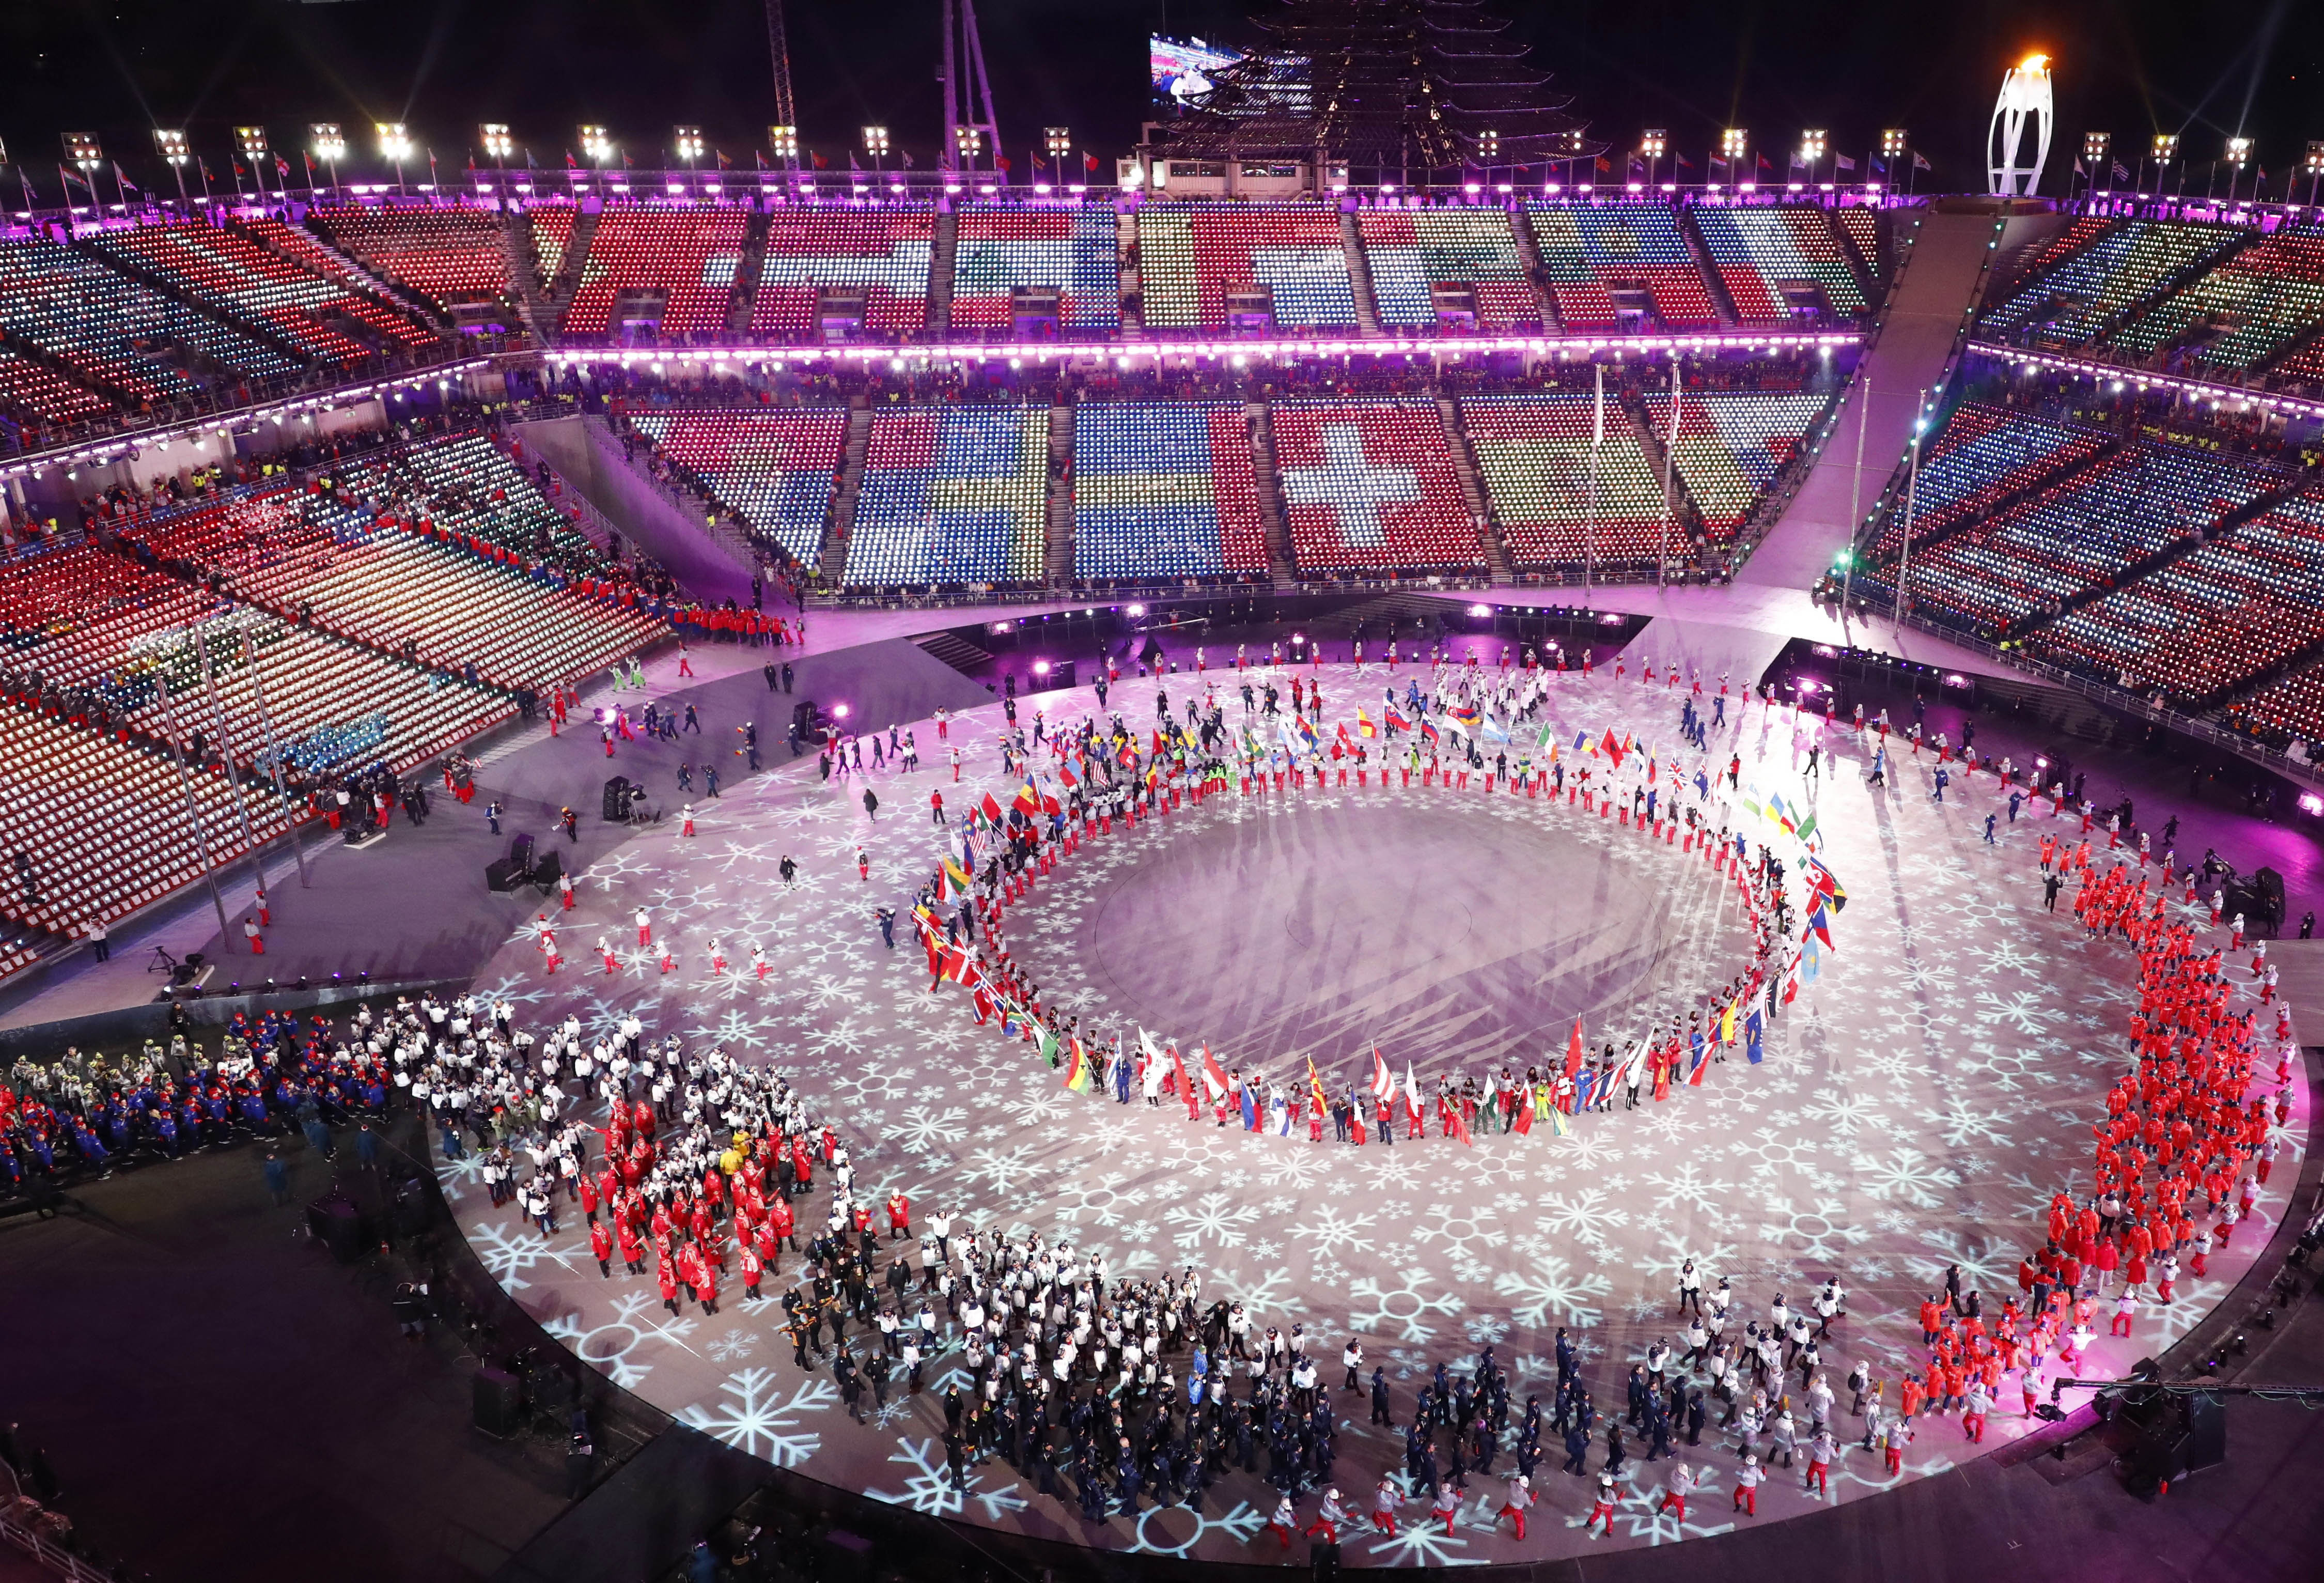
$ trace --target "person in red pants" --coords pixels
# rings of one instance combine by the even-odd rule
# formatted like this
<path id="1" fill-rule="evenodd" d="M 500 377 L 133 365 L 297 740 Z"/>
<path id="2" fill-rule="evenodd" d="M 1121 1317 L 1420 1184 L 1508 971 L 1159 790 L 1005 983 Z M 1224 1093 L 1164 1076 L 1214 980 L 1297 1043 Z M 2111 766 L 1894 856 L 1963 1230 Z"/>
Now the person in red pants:
<path id="1" fill-rule="evenodd" d="M 2125 1290 L 2117 1299 L 2116 1310 L 2110 1323 L 2110 1336 L 2128 1338 L 2132 1333 L 2133 1323 L 2138 1301 L 2131 1290 Z"/>
<path id="2" fill-rule="evenodd" d="M 1266 1531 L 1278 1536 L 1281 1549 L 1287 1550 L 1290 1546 L 1296 1523 L 1296 1516 L 1291 1501 L 1287 1495 L 1280 1499 L 1273 1515 L 1266 1525 Z"/>
<path id="3" fill-rule="evenodd" d="M 1765 1477 L 1756 1454 L 1747 1454 L 1743 1467 L 1738 1471 L 1731 1509 L 1743 1511 L 1756 1518 L 1756 1490 Z"/>
<path id="4" fill-rule="evenodd" d="M 1347 1514 L 1341 1504 L 1340 1493 L 1335 1487 L 1325 1490 L 1316 1520 L 1304 1530 L 1305 1536 L 1313 1537 L 1321 1534 L 1326 1544 L 1336 1545 L 1339 1524 L 1346 1521 Z"/>
<path id="5" fill-rule="evenodd" d="M 1682 1525 L 1686 1522 L 1687 1496 L 1698 1485 L 1698 1476 L 1682 1460 L 1674 1466 L 1669 1477 L 1663 1501 L 1657 1509 L 1657 1515 L 1674 1511 L 1678 1521 Z"/>
<path id="6" fill-rule="evenodd" d="M 1375 1531 L 1392 1538 L 1397 1535 L 1396 1511 L 1407 1499 L 1390 1476 L 1384 1474 L 1375 1492 L 1370 1521 Z"/>
<path id="7" fill-rule="evenodd" d="M 264 954 L 264 946 L 259 923 L 254 916 L 246 916 L 243 924 L 243 929 L 249 949 L 254 956 Z"/>
<path id="8" fill-rule="evenodd" d="M 1513 1476 L 1508 1484 L 1507 1501 L 1496 1514 L 1496 1519 L 1505 1516 L 1512 1519 L 1515 1525 L 1515 1537 L 1521 1541 L 1526 1538 L 1526 1510 L 1536 1499 L 1531 1489 L 1529 1477 L 1522 1473 Z"/>
<path id="9" fill-rule="evenodd" d="M 1585 1534 L 1602 1521 L 1604 1533 L 1610 1538 L 1618 1496 L 1615 1480 L 1610 1475 L 1600 1472 L 1594 1502 L 1584 1524 Z"/>

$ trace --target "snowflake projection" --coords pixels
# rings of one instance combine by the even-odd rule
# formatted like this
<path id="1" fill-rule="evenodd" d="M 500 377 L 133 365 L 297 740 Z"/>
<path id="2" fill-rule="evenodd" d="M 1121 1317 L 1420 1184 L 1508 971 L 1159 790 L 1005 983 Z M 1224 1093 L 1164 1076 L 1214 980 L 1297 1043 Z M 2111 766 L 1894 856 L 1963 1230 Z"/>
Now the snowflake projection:
<path id="1" fill-rule="evenodd" d="M 1787 1201 L 1773 1200 L 1766 1207 L 1775 1217 L 1760 1223 L 1758 1236 L 1799 1260 L 1825 1264 L 1836 1262 L 1869 1237 L 1870 1232 L 1853 1221 L 1819 1208 L 1794 1208 Z"/>
<path id="2" fill-rule="evenodd" d="M 1689 1160 L 1682 1162 L 1675 1171 L 1649 1174 L 1645 1179 L 1655 1190 L 1652 1196 L 1656 1207 L 1668 1212 L 1684 1207 L 1707 1214 L 1715 1212 L 1724 1190 L 1723 1185 L 1705 1176 L 1697 1162 Z"/>
<path id="3" fill-rule="evenodd" d="M 1351 1252 L 1369 1245 L 1377 1216 L 1370 1212 L 1347 1214 L 1327 1205 L 1317 1205 L 1310 1220 L 1288 1226 L 1286 1233 L 1309 1246 L 1319 1258 L 1345 1250 Z"/>
<path id="4" fill-rule="evenodd" d="M 695 1318 L 669 1316 L 644 1290 L 629 1290 L 614 1297 L 611 1316 L 592 1316 L 596 1322 L 585 1324 L 578 1314 L 560 1314 L 545 1320 L 542 1328 L 576 1356 L 625 1388 L 635 1388 L 654 1365 L 640 1354 L 665 1345 L 690 1354 L 695 1350 L 687 1341 L 699 1323 Z"/>
<path id="5" fill-rule="evenodd" d="M 1370 1553 L 1383 1565 L 1421 1567 L 1481 1565 L 1484 1558 L 1467 1555 L 1468 1541 L 1446 1534 L 1443 1524 L 1416 1521 L 1400 1526 L 1396 1535 L 1368 1534 L 1363 1541 Z"/>
<path id="6" fill-rule="evenodd" d="M 1857 1168 L 1868 1194 L 1882 1200 L 1900 1199 L 1923 1208 L 1935 1208 L 1941 1201 L 1939 1191 L 1960 1185 L 1959 1172 L 1928 1160 L 1918 1150 L 1901 1148 L 1894 1150 L 1886 1161 L 1866 1160 Z"/>
<path id="7" fill-rule="evenodd" d="M 747 1358 L 755 1351 L 758 1338 L 747 1331 L 734 1330 L 715 1338 L 706 1348 L 709 1357 L 719 1362 L 733 1362 Z"/>
<path id="8" fill-rule="evenodd" d="M 1044 1169 L 1037 1160 L 1033 1145 L 1019 1144 L 1011 1149 L 985 1148 L 973 1151 L 960 1171 L 964 1180 L 978 1186 L 995 1199 L 1006 1200 L 1019 1196 Z"/>
<path id="9" fill-rule="evenodd" d="M 523 1290 L 532 1283 L 528 1276 L 547 1265 L 569 1273 L 586 1251 L 579 1246 L 555 1245 L 545 1239 L 527 1222 L 483 1221 L 470 1224 L 467 1234 L 471 1246 L 493 1277 L 511 1291 Z"/>
<path id="10" fill-rule="evenodd" d="M 1180 1248 L 1189 1250 L 1203 1246 L 1226 1247 L 1240 1245 L 1259 1215 L 1258 1207 L 1239 1201 L 1232 1194 L 1213 1191 L 1203 1194 L 1192 1203 L 1169 1206 L 1164 1212 L 1164 1222 L 1176 1228 L 1173 1234 Z"/>
<path id="11" fill-rule="evenodd" d="M 1984 989 L 1974 996 L 1978 1007 L 1977 1021 L 1987 1025 L 1997 1024 L 2026 1034 L 2040 1034 L 2064 1018 L 2064 1012 L 2045 1004 L 2043 991 L 2015 991 L 2006 995 Z"/>
<path id="12" fill-rule="evenodd" d="M 708 1406 L 690 1403 L 677 1413 L 679 1421 L 750 1455 L 758 1456 L 779 1467 L 795 1467 L 804 1464 L 822 1446 L 822 1434 L 803 1425 L 802 1416 L 828 1410 L 839 1398 L 835 1384 L 821 1377 L 808 1377 L 784 1397 L 772 1368 L 753 1366 L 729 1374 L 719 1387 L 719 1399 Z"/>
<path id="13" fill-rule="evenodd" d="M 968 1477 L 964 1490 L 954 1482 L 936 1439 L 900 1436 L 895 1441 L 899 1449 L 887 1458 L 911 1470 L 899 1492 L 869 1486 L 864 1495 L 932 1515 L 951 1516 L 963 1514 L 973 1499 L 987 1522 L 995 1522 L 1027 1506 L 1028 1502 L 1008 1483 L 981 1472 Z"/>
<path id="14" fill-rule="evenodd" d="M 904 1150 L 918 1153 L 928 1153 L 961 1141 L 967 1135 L 964 1124 L 966 1112 L 957 1106 L 939 1111 L 925 1105 L 908 1112 L 890 1127 L 890 1134 Z"/>
<path id="15" fill-rule="evenodd" d="M 1613 1291 L 1610 1279 L 1600 1271 L 1578 1272 L 1560 1254 L 1537 1253 L 1531 1254 L 1525 1270 L 1501 1273 L 1493 1279 L 1496 1292 L 1511 1300 L 1511 1314 L 1518 1324 L 1536 1329 L 1561 1324 L 1582 1326 L 1598 1323 L 1601 1310 L 1599 1303 Z"/>
<path id="16" fill-rule="evenodd" d="M 1366 1275 L 1351 1282 L 1348 1291 L 1350 1300 L 1349 1324 L 1356 1332 L 1392 1337 L 1405 1342 L 1425 1343 L 1437 1333 L 1436 1315 L 1448 1319 L 1462 1312 L 1467 1304 L 1457 1293 L 1429 1291 L 1433 1282 L 1425 1271 L 1406 1270 L 1393 1281 Z"/>
<path id="17" fill-rule="evenodd" d="M 1194 1514 L 1183 1507 L 1145 1507 L 1138 1515 L 1129 1550 L 1137 1552 L 1187 1557 L 1214 1538 L 1237 1547 L 1247 1545 L 1264 1527 L 1264 1515 L 1247 1502 L 1238 1501 L 1231 1508 L 1216 1516 Z M 1192 1526 L 1180 1536 L 1167 1531 L 1192 1519 Z"/>

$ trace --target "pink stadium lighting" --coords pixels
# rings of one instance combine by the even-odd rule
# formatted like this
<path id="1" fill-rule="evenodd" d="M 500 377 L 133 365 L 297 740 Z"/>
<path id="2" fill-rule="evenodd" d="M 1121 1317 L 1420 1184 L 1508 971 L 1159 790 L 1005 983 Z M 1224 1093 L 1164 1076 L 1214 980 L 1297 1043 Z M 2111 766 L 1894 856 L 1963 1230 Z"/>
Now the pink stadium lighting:
<path id="1" fill-rule="evenodd" d="M 1046 660 L 1036 660 L 1033 664 L 1032 669 L 1036 676 L 1045 677 L 1051 673 L 1051 663 Z"/>
<path id="2" fill-rule="evenodd" d="M 850 706 L 844 701 L 834 706 L 833 714 L 835 718 L 843 719 L 848 717 L 850 710 Z"/>
<path id="3" fill-rule="evenodd" d="M 2324 816 L 2324 797 L 2313 792 L 2301 793 L 2299 799 L 2299 805 L 2301 811 L 2311 816 Z"/>
<path id="4" fill-rule="evenodd" d="M 1133 618 L 1143 616 L 1146 613 L 1146 607 L 1141 604 L 1133 603 L 1125 606 L 1125 614 Z"/>
<path id="5" fill-rule="evenodd" d="M 1489 606 L 1482 604 L 1472 604 L 1470 607 L 1470 615 L 1474 617 L 1483 617 L 1490 616 L 1492 612 Z"/>
<path id="6" fill-rule="evenodd" d="M 1797 686 L 1799 691 L 1803 694 L 1811 694 L 1820 690 L 1820 683 L 1812 679 L 1803 679 L 1798 681 Z"/>

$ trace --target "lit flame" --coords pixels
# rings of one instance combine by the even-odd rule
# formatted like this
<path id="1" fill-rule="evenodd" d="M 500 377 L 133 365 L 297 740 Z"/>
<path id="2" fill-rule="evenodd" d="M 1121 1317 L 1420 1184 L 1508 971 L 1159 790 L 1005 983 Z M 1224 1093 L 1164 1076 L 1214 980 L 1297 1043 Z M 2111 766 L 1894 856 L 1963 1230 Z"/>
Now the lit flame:
<path id="1" fill-rule="evenodd" d="M 2050 58 L 2046 54 L 2034 53 L 2027 56 L 2018 68 L 2022 72 L 2032 73 L 2045 70 Z"/>

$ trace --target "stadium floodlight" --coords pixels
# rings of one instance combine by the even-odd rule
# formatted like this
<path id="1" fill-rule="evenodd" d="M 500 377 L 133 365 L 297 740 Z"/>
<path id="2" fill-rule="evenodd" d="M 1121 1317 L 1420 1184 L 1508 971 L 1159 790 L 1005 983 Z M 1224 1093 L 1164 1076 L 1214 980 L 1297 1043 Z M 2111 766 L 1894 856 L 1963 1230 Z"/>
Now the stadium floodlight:
<path id="1" fill-rule="evenodd" d="M 1640 153 L 1650 160 L 1660 158 L 1667 150 L 1667 132 L 1664 129 L 1648 129 L 1642 134 Z"/>
<path id="2" fill-rule="evenodd" d="M 601 125 L 582 125 L 577 130 L 584 160 L 603 168 L 610 164 L 615 156 L 616 151 L 607 128 Z"/>
<path id="3" fill-rule="evenodd" d="M 2181 139 L 2178 134 L 2156 133 L 2152 139 L 2152 155 L 2159 162 L 2166 162 L 2177 157 Z"/>
<path id="4" fill-rule="evenodd" d="M 1720 153 L 1722 158 L 1729 162 L 1740 159 L 1747 153 L 1749 135 L 1748 129 L 1738 127 L 1722 129 L 1720 139 Z"/>
<path id="5" fill-rule="evenodd" d="M 964 159 L 972 162 L 982 151 L 983 132 L 982 126 L 963 125 L 955 128 L 957 151 Z"/>
<path id="6" fill-rule="evenodd" d="M 2236 190 L 2241 172 L 2251 162 L 2254 144 L 2249 136 L 2235 135 L 2226 139 L 2223 158 L 2229 168 L 2230 181 L 2227 201 L 2236 201 Z M 2255 181 L 2255 198 L 2257 186 Z"/>
<path id="7" fill-rule="evenodd" d="M 1905 128 L 1887 128 L 1881 133 L 1880 151 L 1885 160 L 1893 160 L 1905 153 L 1909 147 L 1909 134 Z"/>
<path id="8" fill-rule="evenodd" d="M 404 190 L 403 164 L 413 149 L 404 123 L 374 123 L 376 141 L 382 156 L 389 160 L 395 171 L 397 190 L 400 195 Z"/>
<path id="9" fill-rule="evenodd" d="M 875 174 L 880 172 L 883 157 L 891 150 L 890 129 L 884 125 L 866 125 L 862 128 L 862 143 L 867 153 L 873 161 Z"/>
<path id="10" fill-rule="evenodd" d="M 2307 146 L 2307 151 L 2301 170 L 2310 178 L 2310 208 L 2316 205 L 2319 178 L 2324 180 L 2324 141 L 2311 140 Z"/>
<path id="11" fill-rule="evenodd" d="M 702 129 L 698 126 L 679 125 L 673 127 L 674 148 L 681 163 L 691 169 L 703 155 L 706 146 Z"/>
<path id="12" fill-rule="evenodd" d="M 1064 126 L 1048 126 L 1044 129 L 1045 150 L 1055 160 L 1061 160 L 1070 153 L 1072 143 L 1070 128 Z"/>
<path id="13" fill-rule="evenodd" d="M 797 125 L 770 125 L 768 129 L 769 150 L 779 164 L 788 167 L 795 167 L 799 157 L 799 143 Z"/>
<path id="14" fill-rule="evenodd" d="M 185 184 L 184 168 L 190 155 L 189 143 L 186 134 L 181 130 L 154 128 L 153 136 L 157 153 L 173 170 L 182 206 L 188 199 Z"/>
<path id="15" fill-rule="evenodd" d="M 496 167 L 502 167 L 515 150 L 511 127 L 508 124 L 484 123 L 479 128 L 481 143 L 484 152 Z"/>
<path id="16" fill-rule="evenodd" d="M 61 134 L 61 140 L 68 160 L 84 172 L 92 171 L 102 163 L 104 156 L 100 140 L 96 133 L 69 132 Z"/>
<path id="17" fill-rule="evenodd" d="M 1802 132 L 1799 153 L 1799 162 L 1807 168 L 1810 179 L 1813 179 L 1816 165 L 1826 154 L 1828 148 L 1828 133 L 1822 129 L 1806 129 Z"/>
<path id="18" fill-rule="evenodd" d="M 1499 152 L 1499 139 L 1497 128 L 1481 129 L 1477 134 L 1476 148 L 1479 164 L 1489 171 L 1497 162 Z"/>

